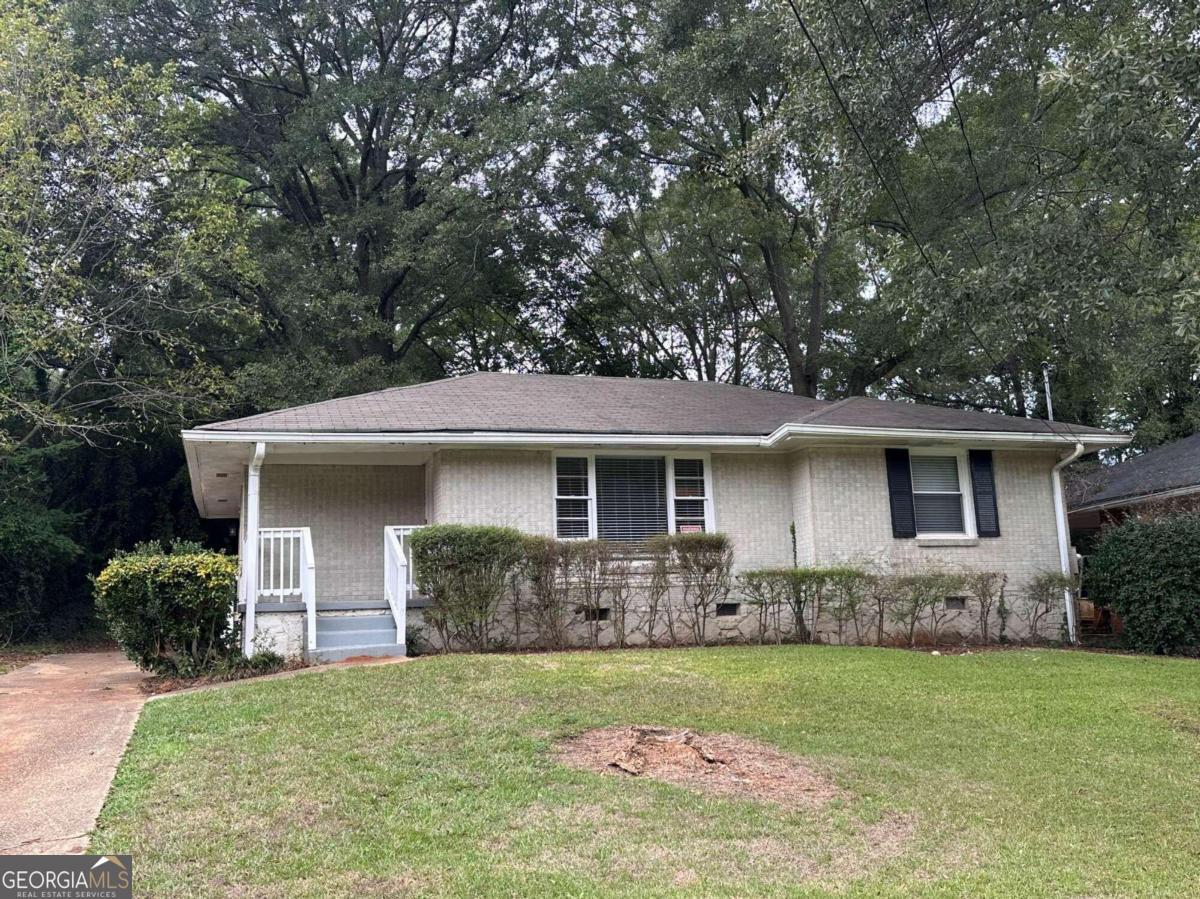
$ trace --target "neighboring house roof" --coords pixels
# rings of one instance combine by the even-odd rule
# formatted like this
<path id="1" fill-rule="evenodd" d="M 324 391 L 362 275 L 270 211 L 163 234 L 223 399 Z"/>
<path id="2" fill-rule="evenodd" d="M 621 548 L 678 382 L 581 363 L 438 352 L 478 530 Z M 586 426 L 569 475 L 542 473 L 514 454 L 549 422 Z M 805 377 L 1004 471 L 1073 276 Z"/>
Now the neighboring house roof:
<path id="1" fill-rule="evenodd" d="M 205 425 L 203 431 L 274 433 L 508 433 L 713 436 L 767 436 L 786 424 L 835 429 L 902 429 L 1023 434 L 1057 436 L 1066 441 L 1078 436 L 1112 437 L 1101 429 L 1017 417 L 858 397 L 831 403 L 780 392 L 709 382 L 501 373 L 479 373 L 412 386 L 393 388 Z"/>
<path id="2" fill-rule="evenodd" d="M 1154 449 L 1089 477 L 1090 489 L 1075 497 L 1070 504 L 1072 511 L 1125 504 L 1189 492 L 1194 489 L 1200 491 L 1200 433 Z"/>

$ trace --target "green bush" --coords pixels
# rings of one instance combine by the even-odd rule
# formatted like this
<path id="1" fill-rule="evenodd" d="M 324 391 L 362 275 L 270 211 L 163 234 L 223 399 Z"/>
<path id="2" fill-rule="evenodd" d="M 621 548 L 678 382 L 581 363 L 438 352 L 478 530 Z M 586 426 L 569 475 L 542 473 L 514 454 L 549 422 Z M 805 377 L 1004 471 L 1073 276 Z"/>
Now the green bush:
<path id="1" fill-rule="evenodd" d="M 133 551 L 119 553 L 95 579 L 96 607 L 114 639 L 137 666 L 157 673 L 190 676 L 215 667 L 236 648 L 236 632 L 230 621 L 236 594 L 237 560 L 227 555 L 204 550 L 196 544 L 177 543 L 170 551 L 154 544 L 142 544 Z"/>
<path id="2" fill-rule="evenodd" d="M 565 647 L 568 614 L 570 543 L 546 536 L 525 536 L 522 542 L 522 556 L 520 571 L 527 585 L 526 595 L 514 594 L 515 632 L 516 649 L 521 649 L 521 625 L 523 617 L 528 619 L 542 648 L 556 650 Z"/>
<path id="3" fill-rule="evenodd" d="M 774 642 L 781 643 L 784 635 L 782 620 L 785 606 L 791 590 L 790 569 L 755 569 L 741 572 L 737 577 L 738 586 L 748 605 L 755 609 L 758 622 L 758 636 L 760 644 L 766 642 L 769 633 L 773 633 Z"/>
<path id="4" fill-rule="evenodd" d="M 519 531 L 507 527 L 454 525 L 433 525 L 416 530 L 412 537 L 413 567 L 418 590 L 430 598 L 430 605 L 425 613 L 425 621 L 437 631 L 446 649 L 460 642 L 475 651 L 486 651 L 490 646 L 497 612 L 501 599 L 511 591 L 517 570 L 524 557 L 524 537 Z"/>
<path id="5" fill-rule="evenodd" d="M 702 533 L 663 534 L 648 540 L 647 548 L 651 555 L 666 559 L 669 572 L 676 576 L 682 588 L 681 615 L 693 641 L 698 645 L 705 645 L 708 621 L 715 610 L 716 605 L 725 601 L 731 589 L 733 558 L 732 542 L 725 533 Z M 674 623 L 670 622 L 669 626 L 674 632 Z"/>
<path id="6" fill-rule="evenodd" d="M 1114 608 L 1124 622 L 1124 640 L 1127 646 L 1138 651 L 1171 654 L 1182 653 L 1193 654 L 1200 650 L 1200 513 L 1186 513 L 1152 520 L 1130 519 L 1119 526 L 1105 531 L 1086 568 L 1086 581 L 1090 598 Z"/>
<path id="7" fill-rule="evenodd" d="M 743 593 L 759 613 L 760 639 L 764 625 L 774 630 L 776 642 L 782 642 L 782 612 L 789 609 L 792 622 L 792 639 L 807 642 L 814 639 L 807 624 L 811 618 L 820 616 L 823 610 L 829 613 L 838 629 L 839 642 L 844 638 L 846 629 L 853 628 L 857 640 L 862 641 L 869 589 L 875 578 L 865 569 L 847 565 L 756 569 L 741 573 L 738 578 Z"/>
<path id="8" fill-rule="evenodd" d="M 923 624 L 928 640 L 936 646 L 942 624 L 948 616 L 945 601 L 948 597 L 962 594 L 966 586 L 966 575 L 960 571 L 943 569 L 935 566 L 923 566 L 889 575 L 886 579 L 891 600 L 890 611 L 891 620 L 902 627 L 908 645 L 916 646 L 919 629 Z"/>

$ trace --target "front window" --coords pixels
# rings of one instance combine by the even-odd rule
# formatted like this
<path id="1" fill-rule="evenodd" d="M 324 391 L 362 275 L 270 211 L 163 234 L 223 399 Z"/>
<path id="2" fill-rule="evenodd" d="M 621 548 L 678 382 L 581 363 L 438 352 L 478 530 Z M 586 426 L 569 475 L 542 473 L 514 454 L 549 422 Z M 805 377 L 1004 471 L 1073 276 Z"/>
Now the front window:
<path id="1" fill-rule="evenodd" d="M 595 457 L 597 535 L 600 539 L 629 543 L 639 543 L 654 535 L 668 531 L 665 458 L 660 457 Z"/>
<path id="2" fill-rule="evenodd" d="M 561 539 L 597 538 L 625 543 L 640 543 L 652 536 L 673 531 L 683 533 L 711 530 L 711 498 L 705 458 L 692 457 L 619 455 L 563 455 L 555 458 L 556 535 Z"/>
<path id="3" fill-rule="evenodd" d="M 674 459 L 674 497 L 675 529 L 676 533 L 701 532 L 705 531 L 706 509 L 706 483 L 704 473 L 704 461 L 700 459 Z"/>
<path id="4" fill-rule="evenodd" d="M 913 453 L 910 457 L 910 466 L 917 535 L 953 534 L 958 535 L 966 532 L 963 496 L 960 478 L 960 461 L 957 455 L 920 455 Z"/>
<path id="5" fill-rule="evenodd" d="M 588 538 L 590 531 L 590 500 L 588 458 L 557 458 L 556 473 L 556 524 L 558 537 L 565 539 Z"/>

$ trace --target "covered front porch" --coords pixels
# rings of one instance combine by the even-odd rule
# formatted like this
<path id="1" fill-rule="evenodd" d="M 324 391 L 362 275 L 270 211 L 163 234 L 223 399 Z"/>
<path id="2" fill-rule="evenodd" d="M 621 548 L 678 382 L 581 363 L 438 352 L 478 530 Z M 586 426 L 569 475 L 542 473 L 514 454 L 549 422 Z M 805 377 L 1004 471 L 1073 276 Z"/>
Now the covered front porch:
<path id="1" fill-rule="evenodd" d="M 249 532 L 242 546 L 239 597 L 246 654 L 262 644 L 286 656 L 303 656 L 311 660 L 333 661 L 357 655 L 404 655 L 406 651 L 407 609 L 418 598 L 414 583 L 410 536 L 420 525 L 387 525 L 380 529 L 382 560 L 377 576 L 378 591 L 375 596 L 342 597 L 333 586 L 327 594 L 318 589 L 320 565 L 311 527 L 259 527 L 256 540 Z"/>
<path id="2" fill-rule="evenodd" d="M 376 451 L 330 452 L 320 447 L 273 444 L 265 441 L 251 446 L 208 447 L 199 462 L 204 507 L 222 517 L 237 518 L 240 564 L 237 601 L 242 623 L 243 650 L 248 654 L 265 647 L 290 657 L 335 660 L 356 655 L 404 655 L 408 605 L 416 600 L 410 539 L 413 531 L 429 521 L 427 498 L 428 452 L 383 448 Z"/>

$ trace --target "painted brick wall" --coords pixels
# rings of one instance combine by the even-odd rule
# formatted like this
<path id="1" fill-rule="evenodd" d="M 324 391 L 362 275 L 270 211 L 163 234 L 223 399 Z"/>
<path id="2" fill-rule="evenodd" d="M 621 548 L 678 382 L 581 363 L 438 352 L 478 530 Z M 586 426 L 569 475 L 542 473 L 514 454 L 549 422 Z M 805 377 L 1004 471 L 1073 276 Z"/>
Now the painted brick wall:
<path id="1" fill-rule="evenodd" d="M 792 519 L 795 524 L 795 562 L 800 566 L 815 564 L 815 538 L 816 522 L 811 485 L 811 458 L 808 452 L 793 453 L 789 460 L 789 471 L 792 506 Z"/>
<path id="2" fill-rule="evenodd" d="M 1012 585 L 1018 590 L 1029 577 L 1043 571 L 1057 571 L 1059 566 L 1050 472 L 1057 459 L 1053 452 L 1015 451 L 993 453 L 1001 538 L 981 539 L 973 546 L 922 546 L 918 540 L 892 538 L 884 453 L 881 448 L 831 448 L 810 450 L 815 518 L 814 540 L 817 560 L 827 562 L 867 559 L 895 567 L 926 563 L 987 568 L 1008 572 Z"/>
<path id="3" fill-rule="evenodd" d="M 435 523 L 480 524 L 510 526 L 531 534 L 552 535 L 554 529 L 551 454 L 547 451 L 481 450 L 444 450 L 438 453 L 431 477 Z"/>
<path id="4" fill-rule="evenodd" d="M 423 466 L 321 465 L 267 464 L 263 466 L 260 493 L 262 527 L 311 527 L 316 564 L 316 587 L 319 600 L 380 599 L 383 595 L 383 527 L 389 525 L 425 523 L 425 475 Z"/>
<path id="5" fill-rule="evenodd" d="M 791 490 L 791 462 L 787 456 L 774 454 L 730 453 L 711 456 L 716 528 L 733 539 L 735 567 L 740 570 L 791 565 L 792 559 L 790 528 L 793 518 Z"/>

